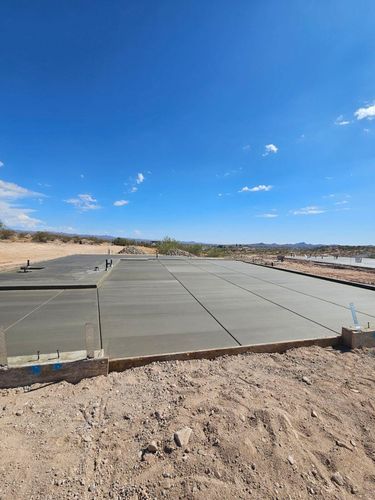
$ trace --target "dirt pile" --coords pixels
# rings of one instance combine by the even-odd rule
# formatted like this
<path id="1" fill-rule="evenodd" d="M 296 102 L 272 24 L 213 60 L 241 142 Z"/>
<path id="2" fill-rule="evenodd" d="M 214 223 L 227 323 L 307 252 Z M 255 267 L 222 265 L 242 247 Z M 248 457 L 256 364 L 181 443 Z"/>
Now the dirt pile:
<path id="1" fill-rule="evenodd" d="M 82 382 L 75 386 L 65 383 L 0 392 L 0 438 L 2 445 L 0 460 L 0 497 L 23 499 L 113 498 L 118 499 L 275 499 L 302 498 L 339 499 L 350 498 L 373 499 L 375 487 L 375 353 L 370 350 L 346 352 L 317 348 L 301 348 L 282 354 L 253 354 L 221 358 L 214 361 L 200 360 L 185 362 L 160 363 Z"/>
<path id="2" fill-rule="evenodd" d="M 163 255 L 174 256 L 193 257 L 194 257 L 194 255 L 187 251 L 181 249 L 177 249 L 170 249 Z"/>
<path id="3" fill-rule="evenodd" d="M 125 246 L 117 253 L 122 254 L 127 254 L 140 255 L 144 255 L 145 253 L 143 249 L 139 247 L 135 246 Z"/>

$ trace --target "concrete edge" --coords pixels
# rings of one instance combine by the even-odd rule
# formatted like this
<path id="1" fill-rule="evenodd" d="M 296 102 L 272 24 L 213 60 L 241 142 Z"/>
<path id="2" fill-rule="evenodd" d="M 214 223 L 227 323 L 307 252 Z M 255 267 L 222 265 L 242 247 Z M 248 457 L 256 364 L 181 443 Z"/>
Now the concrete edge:
<path id="1" fill-rule="evenodd" d="M 97 289 L 106 279 L 110 275 L 112 271 L 119 263 L 120 259 L 116 259 L 113 263 L 112 267 L 101 276 L 96 283 L 89 283 L 84 284 L 80 283 L 66 284 L 67 283 L 57 284 L 36 284 L 6 285 L 0 285 L 0 291 L 35 290 L 61 290 L 84 289 Z M 55 259 L 50 260 L 59 260 L 59 258 Z M 74 254 L 77 255 L 82 255 L 80 254 Z"/>
<path id="2" fill-rule="evenodd" d="M 0 285 L 0 291 L 6 291 L 29 290 L 59 290 L 80 289 L 96 289 L 98 284 L 76 284 L 46 285 L 41 284 L 39 285 Z"/>
<path id="3" fill-rule="evenodd" d="M 109 367 L 108 358 L 98 358 L 96 359 L 87 359 L 69 362 L 42 364 L 36 364 L 29 366 L 0 368 L 0 389 L 17 388 L 15 387 L 27 386 L 38 383 L 53 383 L 65 381 L 75 384 L 86 378 L 90 378 L 102 375 L 107 376 Z"/>
<path id="4" fill-rule="evenodd" d="M 236 259 L 236 261 L 257 266 L 275 270 L 287 272 L 300 275 L 314 278 L 332 282 L 342 284 L 348 285 L 356 287 L 370 290 L 375 291 L 375 286 L 373 285 L 362 283 L 354 282 L 328 277 L 320 276 L 300 271 L 275 267 L 263 264 L 244 261 L 240 259 Z"/>
<path id="5" fill-rule="evenodd" d="M 109 359 L 109 373 L 114 372 L 120 372 L 131 368 L 143 366 L 154 362 L 158 362 L 180 360 L 209 359 L 213 359 L 221 356 L 242 354 L 247 353 L 282 353 L 292 348 L 316 346 L 323 347 L 333 347 L 341 344 L 341 335 L 331 337 L 310 339 L 305 339 L 290 341 L 241 346 L 195 351 L 160 354 L 134 357 Z"/>

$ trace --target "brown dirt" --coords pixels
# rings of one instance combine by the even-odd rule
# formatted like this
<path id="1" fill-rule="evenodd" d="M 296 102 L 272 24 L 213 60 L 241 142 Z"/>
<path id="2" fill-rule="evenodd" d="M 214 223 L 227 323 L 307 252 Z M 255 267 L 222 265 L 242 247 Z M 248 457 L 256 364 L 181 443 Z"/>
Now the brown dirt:
<path id="1" fill-rule="evenodd" d="M 272 261 L 275 268 L 288 269 L 294 270 L 310 274 L 344 280 L 353 282 L 369 284 L 375 285 L 375 270 L 346 268 L 335 268 L 328 265 L 320 265 L 319 263 L 309 262 L 302 262 L 287 260 L 280 262 L 276 260 L 276 256 L 269 255 L 271 256 L 257 256 L 251 257 L 247 256 L 241 257 L 235 257 L 246 262 L 253 262 L 271 265 Z"/>
<path id="2" fill-rule="evenodd" d="M 109 248 L 112 254 L 117 254 L 122 248 L 121 246 L 111 245 L 110 243 L 96 244 L 89 244 L 65 243 L 57 241 L 45 243 L 36 243 L 24 241 L 5 241 L 0 243 L 0 271 L 14 268 L 25 264 L 28 258 L 35 263 L 35 262 L 57 258 L 75 254 L 107 254 Z M 154 253 L 154 249 L 138 246 L 143 253 Z"/>
<path id="3" fill-rule="evenodd" d="M 375 484 L 375 350 L 345 352 L 315 347 L 292 350 L 284 354 L 251 354 L 208 360 L 157 363 L 104 377 L 83 381 L 76 385 L 66 383 L 0 391 L 0 498 L 21 499 L 161 499 L 292 499 L 317 498 L 321 499 L 374 498 Z M 188 425 L 193 431 L 188 446 L 179 449 L 173 441 L 174 432 Z M 155 441 L 158 449 L 155 454 L 143 451 L 151 441 Z"/>

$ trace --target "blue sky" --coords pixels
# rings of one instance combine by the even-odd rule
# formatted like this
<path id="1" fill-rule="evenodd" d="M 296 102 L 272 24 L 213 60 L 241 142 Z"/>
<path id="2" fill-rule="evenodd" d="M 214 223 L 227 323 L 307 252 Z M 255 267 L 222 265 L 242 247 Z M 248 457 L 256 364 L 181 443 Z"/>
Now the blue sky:
<path id="1" fill-rule="evenodd" d="M 374 0 L 234 0 L 157 0 L 86 0 L 42 1 L 2 0 L 0 7 L 0 219 L 13 228 L 117 235 L 154 239 L 169 235 L 178 239 L 211 242 L 293 242 L 375 244 L 374 192 L 375 176 L 375 4 Z"/>

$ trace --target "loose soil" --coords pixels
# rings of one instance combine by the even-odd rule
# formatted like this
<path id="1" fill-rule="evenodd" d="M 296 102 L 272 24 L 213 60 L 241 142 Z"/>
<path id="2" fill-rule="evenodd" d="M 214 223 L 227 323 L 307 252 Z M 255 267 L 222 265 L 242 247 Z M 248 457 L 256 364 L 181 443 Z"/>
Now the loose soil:
<path id="1" fill-rule="evenodd" d="M 65 383 L 0 391 L 0 498 L 7 499 L 216 499 L 344 499 L 351 498 L 374 499 L 375 486 L 375 350 L 361 350 L 348 352 L 315 347 L 291 350 L 284 354 L 251 354 L 208 360 L 157 363 L 125 372 L 83 381 L 76 385 Z M 189 443 L 181 448 L 174 442 L 174 433 L 185 427 L 193 429 Z"/>

